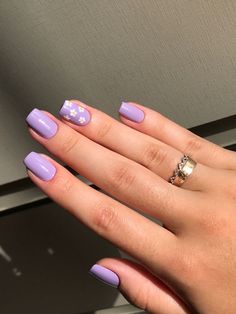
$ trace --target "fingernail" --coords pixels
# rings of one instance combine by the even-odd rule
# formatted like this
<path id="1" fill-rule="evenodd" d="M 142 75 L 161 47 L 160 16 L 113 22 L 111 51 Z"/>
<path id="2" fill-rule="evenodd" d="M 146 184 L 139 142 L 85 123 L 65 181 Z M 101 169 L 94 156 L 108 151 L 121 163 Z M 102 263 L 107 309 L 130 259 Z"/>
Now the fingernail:
<path id="1" fill-rule="evenodd" d="M 56 134 L 58 127 L 57 125 L 51 118 L 41 111 L 35 108 L 35 109 L 32 110 L 27 117 L 26 120 L 29 126 L 42 136 L 47 139 L 52 137 Z"/>
<path id="2" fill-rule="evenodd" d="M 126 102 L 122 102 L 122 103 L 119 109 L 119 113 L 126 118 L 132 121 L 139 123 L 143 121 L 144 117 L 144 112 L 136 106 L 130 103 Z"/>
<path id="3" fill-rule="evenodd" d="M 100 265 L 96 264 L 94 265 L 93 265 L 89 272 L 92 275 L 99 280 L 113 287 L 117 288 L 119 285 L 120 280 L 119 279 L 118 275 L 112 271 Z"/>
<path id="4" fill-rule="evenodd" d="M 83 107 L 75 103 L 71 102 L 68 100 L 66 100 L 62 106 L 59 112 L 60 115 L 65 119 L 69 121 L 78 125 L 84 125 L 88 124 L 91 118 L 90 115 L 89 111 Z"/>
<path id="5" fill-rule="evenodd" d="M 28 169 L 33 172 L 36 176 L 45 181 L 47 181 L 51 180 L 54 176 L 56 172 L 56 167 L 55 169 L 54 165 L 41 155 L 37 153 L 33 152 L 30 152 L 25 158 L 23 162 Z"/>

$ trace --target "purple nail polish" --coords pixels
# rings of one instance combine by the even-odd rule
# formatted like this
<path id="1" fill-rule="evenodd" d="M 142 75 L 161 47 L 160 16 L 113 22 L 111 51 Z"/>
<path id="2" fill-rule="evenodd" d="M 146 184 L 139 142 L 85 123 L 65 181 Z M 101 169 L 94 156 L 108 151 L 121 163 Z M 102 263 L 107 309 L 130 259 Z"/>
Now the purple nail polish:
<path id="1" fill-rule="evenodd" d="M 39 154 L 34 152 L 30 152 L 25 158 L 23 162 L 28 169 L 33 172 L 36 176 L 45 181 L 47 181 L 51 180 L 54 176 L 56 172 L 56 168 L 45 158 Z"/>
<path id="2" fill-rule="evenodd" d="M 119 109 L 119 113 L 126 118 L 132 121 L 139 123 L 143 121 L 144 117 L 144 112 L 136 106 L 130 103 L 126 102 L 122 102 L 122 103 Z"/>
<path id="3" fill-rule="evenodd" d="M 100 265 L 96 264 L 94 265 L 93 265 L 89 272 L 92 275 L 96 278 L 105 283 L 113 287 L 117 288 L 119 285 L 120 281 L 118 275 L 112 271 Z"/>
<path id="4" fill-rule="evenodd" d="M 36 108 L 32 110 L 27 117 L 26 120 L 29 126 L 32 128 L 43 137 L 48 139 L 52 137 L 56 134 L 58 127 L 56 123 L 44 113 Z"/>
<path id="5" fill-rule="evenodd" d="M 85 108 L 75 103 L 71 102 L 68 100 L 66 100 L 60 110 L 59 113 L 63 118 L 69 121 L 78 125 L 84 125 L 88 124 L 91 118 L 90 115 L 89 111 Z"/>

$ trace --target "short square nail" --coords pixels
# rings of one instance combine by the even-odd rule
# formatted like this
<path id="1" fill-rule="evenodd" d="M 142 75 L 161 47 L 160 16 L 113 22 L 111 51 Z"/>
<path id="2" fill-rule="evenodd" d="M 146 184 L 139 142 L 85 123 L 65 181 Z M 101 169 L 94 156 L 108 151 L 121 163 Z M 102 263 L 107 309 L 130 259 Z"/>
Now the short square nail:
<path id="1" fill-rule="evenodd" d="M 39 134 L 45 138 L 49 139 L 50 138 L 54 136 L 56 134 L 58 127 L 57 125 L 51 118 L 41 111 L 35 108 L 35 109 L 32 110 L 27 117 L 26 120 L 29 126 L 33 129 Z"/>
<path id="2" fill-rule="evenodd" d="M 79 105 L 68 100 L 66 100 L 62 106 L 59 112 L 60 115 L 65 119 L 69 121 L 78 125 L 84 125 L 88 124 L 91 118 L 89 111 L 85 108 Z"/>
<path id="3" fill-rule="evenodd" d="M 136 106 L 130 103 L 126 102 L 122 102 L 122 103 L 119 109 L 119 113 L 126 118 L 134 122 L 140 123 L 141 122 L 142 122 L 145 116 L 143 111 Z"/>
<path id="4" fill-rule="evenodd" d="M 96 278 L 105 283 L 113 287 L 118 288 L 120 281 L 120 280 L 117 274 L 110 270 L 100 265 L 96 264 L 94 265 L 93 265 L 89 272 L 92 275 Z"/>
<path id="5" fill-rule="evenodd" d="M 34 152 L 30 152 L 25 158 L 23 162 L 28 169 L 33 172 L 36 176 L 45 181 L 49 181 L 50 180 L 54 177 L 56 172 L 56 167 L 55 169 L 54 165 L 41 155 L 37 153 Z"/>

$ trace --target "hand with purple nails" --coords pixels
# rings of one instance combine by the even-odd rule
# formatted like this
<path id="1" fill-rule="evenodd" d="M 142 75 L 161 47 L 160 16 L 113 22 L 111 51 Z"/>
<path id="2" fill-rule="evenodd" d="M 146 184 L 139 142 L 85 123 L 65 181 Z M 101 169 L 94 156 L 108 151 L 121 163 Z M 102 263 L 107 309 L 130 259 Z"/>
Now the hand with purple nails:
<path id="1" fill-rule="evenodd" d="M 194 134 L 160 114 L 136 103 L 123 102 L 119 108 L 120 122 L 102 112 L 77 100 L 66 100 L 59 110 L 60 120 L 47 112 L 35 108 L 26 118 L 31 136 L 59 159 L 100 188 L 104 193 L 87 185 L 51 158 L 39 153 L 32 152 L 23 160 L 30 177 L 49 197 L 69 211 L 90 228 L 130 255 L 134 259 L 103 258 L 90 268 L 89 273 L 100 281 L 118 289 L 134 305 L 151 313 L 166 314 L 236 314 L 236 213 L 236 156 L 235 152 L 220 147 Z"/>

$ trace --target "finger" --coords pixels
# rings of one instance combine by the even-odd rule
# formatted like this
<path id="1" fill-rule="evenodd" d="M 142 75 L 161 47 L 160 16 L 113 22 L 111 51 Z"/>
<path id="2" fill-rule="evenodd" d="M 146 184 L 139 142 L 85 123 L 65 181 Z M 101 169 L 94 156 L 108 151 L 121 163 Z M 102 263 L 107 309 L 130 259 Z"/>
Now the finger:
<path id="1" fill-rule="evenodd" d="M 129 102 L 131 103 L 123 103 L 120 109 L 120 117 L 123 123 L 139 131 L 149 135 L 169 145 L 178 150 L 183 154 L 189 155 L 198 162 L 214 168 L 229 169 L 236 169 L 236 157 L 235 152 L 230 151 L 223 148 L 198 136 L 155 111 L 135 103 Z M 134 113 L 139 114 L 141 111 L 143 115 L 143 120 L 140 122 L 134 121 Z"/>
<path id="2" fill-rule="evenodd" d="M 97 278 L 104 282 L 115 286 L 119 282 L 118 288 L 120 291 L 129 302 L 141 309 L 149 313 L 168 314 L 190 314 L 185 304 L 164 284 L 157 278 L 147 271 L 145 268 L 138 264 L 129 260 L 125 259 L 106 258 L 101 260 L 91 268 L 90 273 Z"/>
<path id="3" fill-rule="evenodd" d="M 66 208 L 82 222 L 104 238 L 110 241 L 121 249 L 150 266 L 153 267 L 151 255 L 155 254 L 158 261 L 155 263 L 155 267 L 163 271 L 163 267 L 166 262 L 167 254 L 174 254 L 176 245 L 175 236 L 167 230 L 163 228 L 117 201 L 102 193 L 90 187 L 75 177 L 67 170 L 47 156 L 34 153 L 30 153 L 24 160 L 26 167 L 30 170 L 29 175 L 31 179 L 41 190 L 62 207 Z"/>
<path id="4" fill-rule="evenodd" d="M 64 117 L 63 122 L 69 125 L 82 134 L 96 142 L 144 166 L 164 179 L 168 181 L 183 156 L 183 153 L 172 147 L 150 136 L 133 129 L 121 123 L 102 112 L 86 105 L 76 100 L 73 100 L 65 102 L 60 111 L 61 116 Z M 192 174 L 192 181 L 186 180 L 182 187 L 193 190 L 203 190 L 206 186 L 210 186 L 209 177 L 206 172 L 207 172 L 206 166 L 199 164 Z M 91 121 L 85 125 L 80 125 L 77 115 L 75 120 L 72 116 L 69 115 L 71 111 L 73 115 L 77 112 L 80 114 L 79 110 L 85 109 L 90 111 Z"/>
<path id="5" fill-rule="evenodd" d="M 198 201 L 198 196 L 192 194 L 192 192 L 177 188 L 162 179 L 149 170 L 142 166 L 94 142 L 50 115 L 51 121 L 55 121 L 58 127 L 57 132 L 54 136 L 48 139 L 42 137 L 30 130 L 32 136 L 52 153 L 80 174 L 88 179 L 103 190 L 133 208 L 138 209 L 159 219 L 172 231 L 181 227 L 188 216 L 187 210 L 191 216 L 193 211 L 188 210 L 196 197 Z"/>

